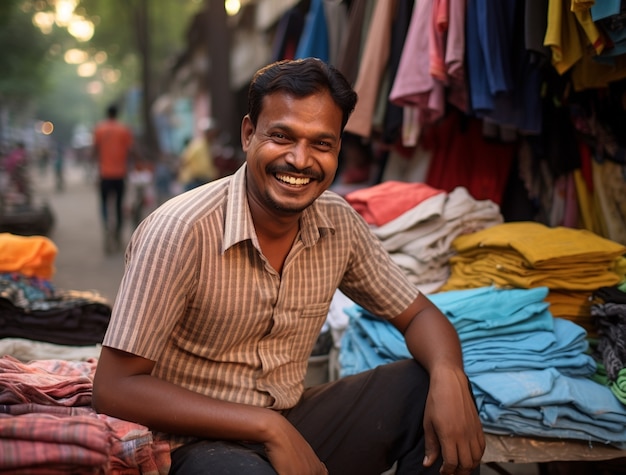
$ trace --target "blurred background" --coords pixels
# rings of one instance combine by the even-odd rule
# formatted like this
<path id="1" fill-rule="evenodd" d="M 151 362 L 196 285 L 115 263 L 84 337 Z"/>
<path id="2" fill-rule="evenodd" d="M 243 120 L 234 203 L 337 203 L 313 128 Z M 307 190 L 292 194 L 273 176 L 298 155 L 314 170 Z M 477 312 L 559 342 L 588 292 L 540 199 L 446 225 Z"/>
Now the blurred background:
<path id="1" fill-rule="evenodd" d="M 310 5 L 308 1 L 273 0 L 1 0 L 0 5 L 0 159 L 0 164 L 22 144 L 25 157 L 24 183 L 14 183 L 0 165 L 0 233 L 49 236 L 58 249 L 53 284 L 62 289 L 95 290 L 112 302 L 123 270 L 123 252 L 103 253 L 97 189 L 98 175 L 92 147 L 93 130 L 111 103 L 119 107 L 119 119 L 131 128 L 140 159 L 130 164 L 125 201 L 125 242 L 138 222 L 163 201 L 182 191 L 176 175 L 186 144 L 203 133 L 202 126 L 209 119 L 220 126 L 213 145 L 213 159 L 221 176 L 232 173 L 243 162 L 239 141 L 239 126 L 246 109 L 247 84 L 256 70 L 272 60 L 272 45 L 281 15 L 293 8 L 303 17 Z"/>
<path id="2" fill-rule="evenodd" d="M 122 119 L 133 128 L 146 157 L 155 161 L 161 154 L 178 154 L 200 118 L 213 115 L 222 125 L 224 143 L 230 143 L 234 134 L 238 142 L 238 128 L 242 113 L 239 97 L 255 69 L 269 59 L 269 41 L 247 41 L 243 50 L 233 45 L 249 34 L 259 16 L 246 14 L 254 2 L 243 0 L 48 0 L 3 0 L 0 5 L 0 142 L 4 148 L 18 140 L 25 141 L 30 155 L 38 156 L 41 167 L 52 162 L 58 153 L 77 160 L 83 160 L 90 145 L 92 127 L 103 117 L 106 106 L 111 102 L 120 105 Z M 263 9 L 257 1 L 255 12 Z"/>

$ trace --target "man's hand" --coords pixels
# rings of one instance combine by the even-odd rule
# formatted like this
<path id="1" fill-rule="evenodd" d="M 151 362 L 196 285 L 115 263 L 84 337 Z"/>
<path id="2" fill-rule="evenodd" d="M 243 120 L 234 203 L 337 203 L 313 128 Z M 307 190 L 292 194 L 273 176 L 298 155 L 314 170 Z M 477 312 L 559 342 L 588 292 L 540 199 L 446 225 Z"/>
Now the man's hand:
<path id="1" fill-rule="evenodd" d="M 426 368 L 430 377 L 430 387 L 426 403 L 424 419 L 425 441 L 425 453 L 424 466 L 431 466 L 441 454 L 443 460 L 443 464 L 440 472 L 445 475 L 461 475 L 468 474 L 479 465 L 485 448 L 484 436 L 467 378 L 464 372 L 460 342 L 455 329 L 445 315 L 421 293 L 404 312 L 391 321 L 404 334 L 407 345 L 413 357 Z"/>
<path id="2" fill-rule="evenodd" d="M 266 452 L 274 468 L 279 475 L 327 475 L 328 472 L 325 466 L 319 459 L 308 443 L 291 423 L 282 416 L 276 413 L 276 422 L 272 424 L 272 428 L 270 438 L 264 442 Z"/>
<path id="3" fill-rule="evenodd" d="M 177 434 L 185 434 L 203 438 L 230 440 L 243 440 L 263 443 L 267 454 L 276 472 L 281 475 L 327 475 L 327 470 L 308 443 L 293 425 L 275 410 L 213 399 L 157 378 L 151 375 L 154 362 L 132 354 L 104 346 L 100 356 L 94 382 L 93 402 L 95 410 L 123 419 L 138 422 L 156 430 Z M 170 407 L 169 411 L 154 411 L 154 407 Z"/>
<path id="4" fill-rule="evenodd" d="M 447 475 L 466 475 L 479 465 L 485 448 L 485 443 L 483 431 L 465 374 L 459 370 L 443 368 L 439 368 L 431 373 L 430 388 L 426 404 L 424 421 L 425 437 L 425 453 L 424 466 L 431 466 L 441 453 L 444 462 L 439 473 Z"/>

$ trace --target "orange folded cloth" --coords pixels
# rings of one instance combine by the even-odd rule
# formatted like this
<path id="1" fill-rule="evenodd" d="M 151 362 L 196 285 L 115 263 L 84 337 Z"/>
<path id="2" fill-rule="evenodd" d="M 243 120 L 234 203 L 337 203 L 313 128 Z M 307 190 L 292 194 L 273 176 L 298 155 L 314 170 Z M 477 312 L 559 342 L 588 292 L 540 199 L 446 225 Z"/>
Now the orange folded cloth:
<path id="1" fill-rule="evenodd" d="M 58 250 L 55 244 L 48 238 L 44 236 L 22 236 L 9 233 L 0 233 L 0 273 L 6 273 L 17 272 L 29 277 L 36 277 L 48 280 L 54 275 L 54 264 Z"/>
<path id="2" fill-rule="evenodd" d="M 357 190 L 347 194 L 345 198 L 348 202 L 370 225 L 381 226 L 391 221 L 433 196 L 444 192 L 444 190 L 434 188 L 423 183 L 411 183 L 390 180 L 373 186 Z"/>

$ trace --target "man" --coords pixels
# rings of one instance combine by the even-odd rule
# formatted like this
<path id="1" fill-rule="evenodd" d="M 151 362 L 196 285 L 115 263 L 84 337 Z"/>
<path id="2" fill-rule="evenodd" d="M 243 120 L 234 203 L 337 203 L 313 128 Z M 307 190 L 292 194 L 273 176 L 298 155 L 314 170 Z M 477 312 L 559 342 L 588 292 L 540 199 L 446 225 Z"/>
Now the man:
<path id="1" fill-rule="evenodd" d="M 185 192 L 196 187 L 209 182 L 216 178 L 218 174 L 213 159 L 212 147 L 218 131 L 215 119 L 211 118 L 206 118 L 201 120 L 199 125 L 202 135 L 191 140 L 183 150 L 181 157 L 178 179 L 182 185 Z"/>
<path id="2" fill-rule="evenodd" d="M 462 363 L 459 339 L 446 317 L 410 283 L 370 232 L 366 223 L 342 198 L 328 191 L 337 170 L 342 131 L 356 102 L 356 95 L 340 73 L 315 58 L 275 63 L 257 72 L 249 88 L 249 112 L 242 121 L 241 138 L 247 162 L 234 174 L 171 199 L 142 222 L 127 248 L 127 265 L 104 342 L 94 382 L 94 406 L 97 411 L 144 424 L 169 436 L 173 449 L 171 474 L 227 473 L 282 474 L 380 474 L 397 461 L 397 473 L 467 474 L 480 463 L 485 441 Z M 402 332 L 415 359 L 394 363 L 303 391 L 307 362 L 337 287 L 361 306 L 390 321 Z"/>
<path id="3" fill-rule="evenodd" d="M 105 252 L 110 252 L 121 246 L 121 234 L 123 226 L 123 211 L 122 207 L 125 191 L 125 182 L 128 165 L 128 159 L 132 149 L 133 141 L 132 133 L 129 128 L 117 120 L 118 110 L 117 105 L 110 105 L 107 109 L 107 118 L 96 125 L 93 135 L 93 152 L 98 164 L 99 176 L 99 186 L 101 206 L 101 215 L 104 227 L 105 237 Z M 115 220 L 113 226 L 109 221 L 109 204 L 111 200 L 114 204 Z"/>

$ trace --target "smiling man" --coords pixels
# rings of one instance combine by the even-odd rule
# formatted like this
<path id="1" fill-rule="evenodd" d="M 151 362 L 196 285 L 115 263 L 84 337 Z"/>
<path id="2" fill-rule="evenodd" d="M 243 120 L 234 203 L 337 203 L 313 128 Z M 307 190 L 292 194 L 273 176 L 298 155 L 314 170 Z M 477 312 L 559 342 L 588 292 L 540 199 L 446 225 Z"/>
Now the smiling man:
<path id="1" fill-rule="evenodd" d="M 414 287 L 386 253 L 365 222 L 342 198 L 328 190 L 337 170 L 342 131 L 356 103 L 356 95 L 340 72 L 316 59 L 277 62 L 258 71 L 249 88 L 249 111 L 242 121 L 241 138 L 247 162 L 231 176 L 200 187 L 171 199 L 142 222 L 127 248 L 126 267 L 96 371 L 93 399 L 95 410 L 146 425 L 172 444 L 172 474 L 380 474 L 397 462 L 397 474 L 420 473 L 468 474 L 477 470 L 484 448 L 483 434 L 465 374 L 457 335 L 446 317 Z M 309 357 L 337 287 L 369 311 L 387 319 L 403 333 L 414 359 L 395 363 L 306 390 L 303 385 Z"/>

